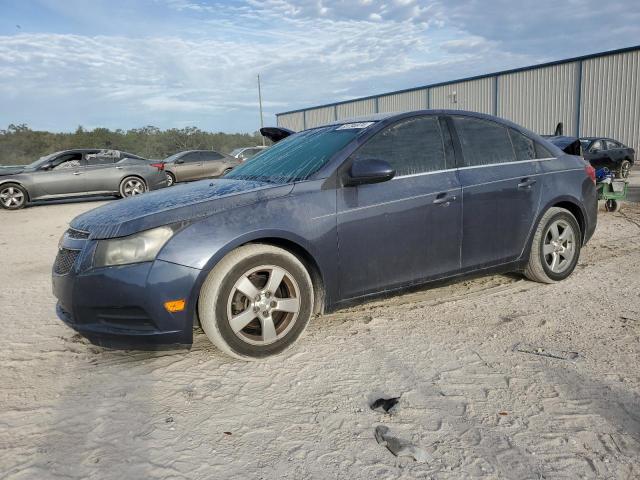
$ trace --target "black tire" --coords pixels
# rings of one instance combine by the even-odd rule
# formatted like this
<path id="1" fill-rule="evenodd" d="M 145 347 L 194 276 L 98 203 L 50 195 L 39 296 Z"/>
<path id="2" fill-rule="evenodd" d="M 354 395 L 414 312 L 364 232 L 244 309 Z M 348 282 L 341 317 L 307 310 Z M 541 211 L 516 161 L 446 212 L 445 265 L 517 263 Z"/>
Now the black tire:
<path id="1" fill-rule="evenodd" d="M 21 185 L 14 183 L 5 183 L 0 185 L 0 207 L 7 210 L 16 210 L 24 208 L 28 201 L 28 193 Z"/>
<path id="2" fill-rule="evenodd" d="M 524 273 L 531 280 L 543 283 L 555 283 L 568 277 L 574 270 L 579 258 L 581 248 L 582 236 L 579 224 L 573 215 L 567 210 L 553 206 L 542 217 L 534 234 L 532 242 L 529 260 Z M 565 259 L 567 263 L 563 265 L 560 259 L 561 271 L 553 271 L 548 262 L 555 258 L 561 258 L 562 254 L 556 252 L 545 254 L 545 248 L 556 248 L 553 244 L 551 228 L 554 224 L 559 225 L 564 225 L 572 230 L 573 235 L 571 245 L 573 253 L 571 260 Z M 557 248 L 564 248 L 563 252 L 569 249 L 560 244 Z M 564 231 L 560 236 L 564 235 Z"/>
<path id="3" fill-rule="evenodd" d="M 223 177 L 229 173 L 234 169 L 232 168 L 228 168 L 226 169 L 222 172 L 221 177 Z"/>
<path id="4" fill-rule="evenodd" d="M 608 212 L 616 212 L 620 210 L 620 202 L 614 199 L 609 199 L 605 201 L 605 210 Z"/>
<path id="5" fill-rule="evenodd" d="M 132 197 L 146 192 L 148 189 L 146 182 L 142 178 L 135 176 L 129 176 L 131 177 L 126 177 L 121 181 L 119 191 L 122 198 Z M 130 189 L 133 184 L 137 185 L 134 190 Z"/>
<path id="6" fill-rule="evenodd" d="M 312 314 L 314 302 L 314 292 L 312 282 L 308 272 L 300 260 L 288 251 L 270 245 L 252 244 L 240 247 L 226 255 L 210 272 L 202 287 L 199 298 L 198 310 L 201 325 L 210 341 L 226 354 L 242 360 L 257 360 L 279 354 L 291 347 L 305 329 Z M 276 308 L 267 317 L 267 312 L 261 310 L 270 297 L 273 306 L 276 300 L 297 300 L 298 309 L 296 313 L 287 313 Z M 267 290 L 273 273 L 261 277 L 265 271 L 264 267 L 273 267 L 286 273 L 285 277 L 280 281 L 278 289 L 272 293 Z M 237 287 L 244 280 L 249 280 L 258 293 L 252 300 Z M 230 322 L 237 306 L 234 319 L 243 316 L 253 319 L 245 326 L 234 331 Z M 272 324 L 275 337 L 268 343 L 264 325 L 267 320 Z"/>
<path id="7" fill-rule="evenodd" d="M 170 172 L 166 172 L 167 180 L 167 187 L 170 187 L 176 184 L 176 179 L 174 175 Z"/>
<path id="8" fill-rule="evenodd" d="M 631 162 L 626 159 L 621 162 L 621 163 L 615 175 L 619 178 L 628 178 L 631 167 Z"/>

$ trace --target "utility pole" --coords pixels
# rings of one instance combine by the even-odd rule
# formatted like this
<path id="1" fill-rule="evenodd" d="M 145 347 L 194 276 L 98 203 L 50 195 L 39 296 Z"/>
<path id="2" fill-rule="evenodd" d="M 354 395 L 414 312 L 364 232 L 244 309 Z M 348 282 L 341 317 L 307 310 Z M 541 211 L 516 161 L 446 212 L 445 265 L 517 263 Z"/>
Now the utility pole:
<path id="1" fill-rule="evenodd" d="M 264 126 L 263 119 L 262 98 L 261 91 L 260 76 L 258 73 L 257 77 L 258 83 L 259 107 L 260 115 L 260 127 L 263 128 Z M 262 138 L 262 145 L 265 146 L 265 139 L 263 135 Z"/>

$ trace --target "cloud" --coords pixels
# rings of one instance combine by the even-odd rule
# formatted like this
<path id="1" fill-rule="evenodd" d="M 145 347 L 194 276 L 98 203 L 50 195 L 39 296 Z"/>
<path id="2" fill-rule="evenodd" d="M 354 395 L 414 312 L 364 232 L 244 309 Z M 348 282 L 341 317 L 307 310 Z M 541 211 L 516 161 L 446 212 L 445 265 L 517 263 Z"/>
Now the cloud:
<path id="1" fill-rule="evenodd" d="M 631 3 L 619 2 L 607 7 L 612 16 L 599 14 L 594 2 L 556 6 L 546 0 L 540 0 L 535 7 L 517 6 L 505 2 L 384 0 L 238 0 L 231 3 L 196 0 L 147 0 L 147 4 L 98 0 L 79 10 L 49 0 L 45 0 L 51 14 L 51 30 L 0 35 L 0 125 L 19 122 L 54 130 L 71 129 L 80 124 L 125 128 L 153 124 L 163 127 L 182 126 L 187 119 L 206 129 L 252 131 L 258 128 L 256 76 L 261 74 L 267 123 L 273 123 L 275 112 L 473 75 L 622 46 L 640 34 L 640 18 Z M 615 19 L 617 28 L 602 29 Z"/>

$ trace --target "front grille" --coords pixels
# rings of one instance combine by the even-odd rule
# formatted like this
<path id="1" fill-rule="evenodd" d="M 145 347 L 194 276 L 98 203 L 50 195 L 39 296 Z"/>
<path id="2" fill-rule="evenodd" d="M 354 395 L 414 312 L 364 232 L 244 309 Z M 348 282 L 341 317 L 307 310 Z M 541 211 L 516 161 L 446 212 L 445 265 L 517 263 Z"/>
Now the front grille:
<path id="1" fill-rule="evenodd" d="M 70 250 L 65 248 L 61 248 L 58 252 L 54 265 L 53 269 L 55 274 L 60 275 L 64 275 L 68 274 L 71 270 L 80 252 L 79 250 Z"/>
<path id="2" fill-rule="evenodd" d="M 66 233 L 67 233 L 68 238 L 75 239 L 88 239 L 89 237 L 89 233 L 71 228 L 69 228 Z"/>

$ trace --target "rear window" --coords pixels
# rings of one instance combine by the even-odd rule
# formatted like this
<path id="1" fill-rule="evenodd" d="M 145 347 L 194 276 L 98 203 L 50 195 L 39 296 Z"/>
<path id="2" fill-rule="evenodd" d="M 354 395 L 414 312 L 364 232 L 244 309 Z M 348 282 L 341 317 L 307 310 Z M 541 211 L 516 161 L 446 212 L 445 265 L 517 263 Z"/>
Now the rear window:
<path id="1" fill-rule="evenodd" d="M 454 116 L 453 119 L 463 151 L 465 166 L 475 166 L 511 162 L 515 160 L 514 152 L 507 128 L 494 122 L 474 118 Z"/>

